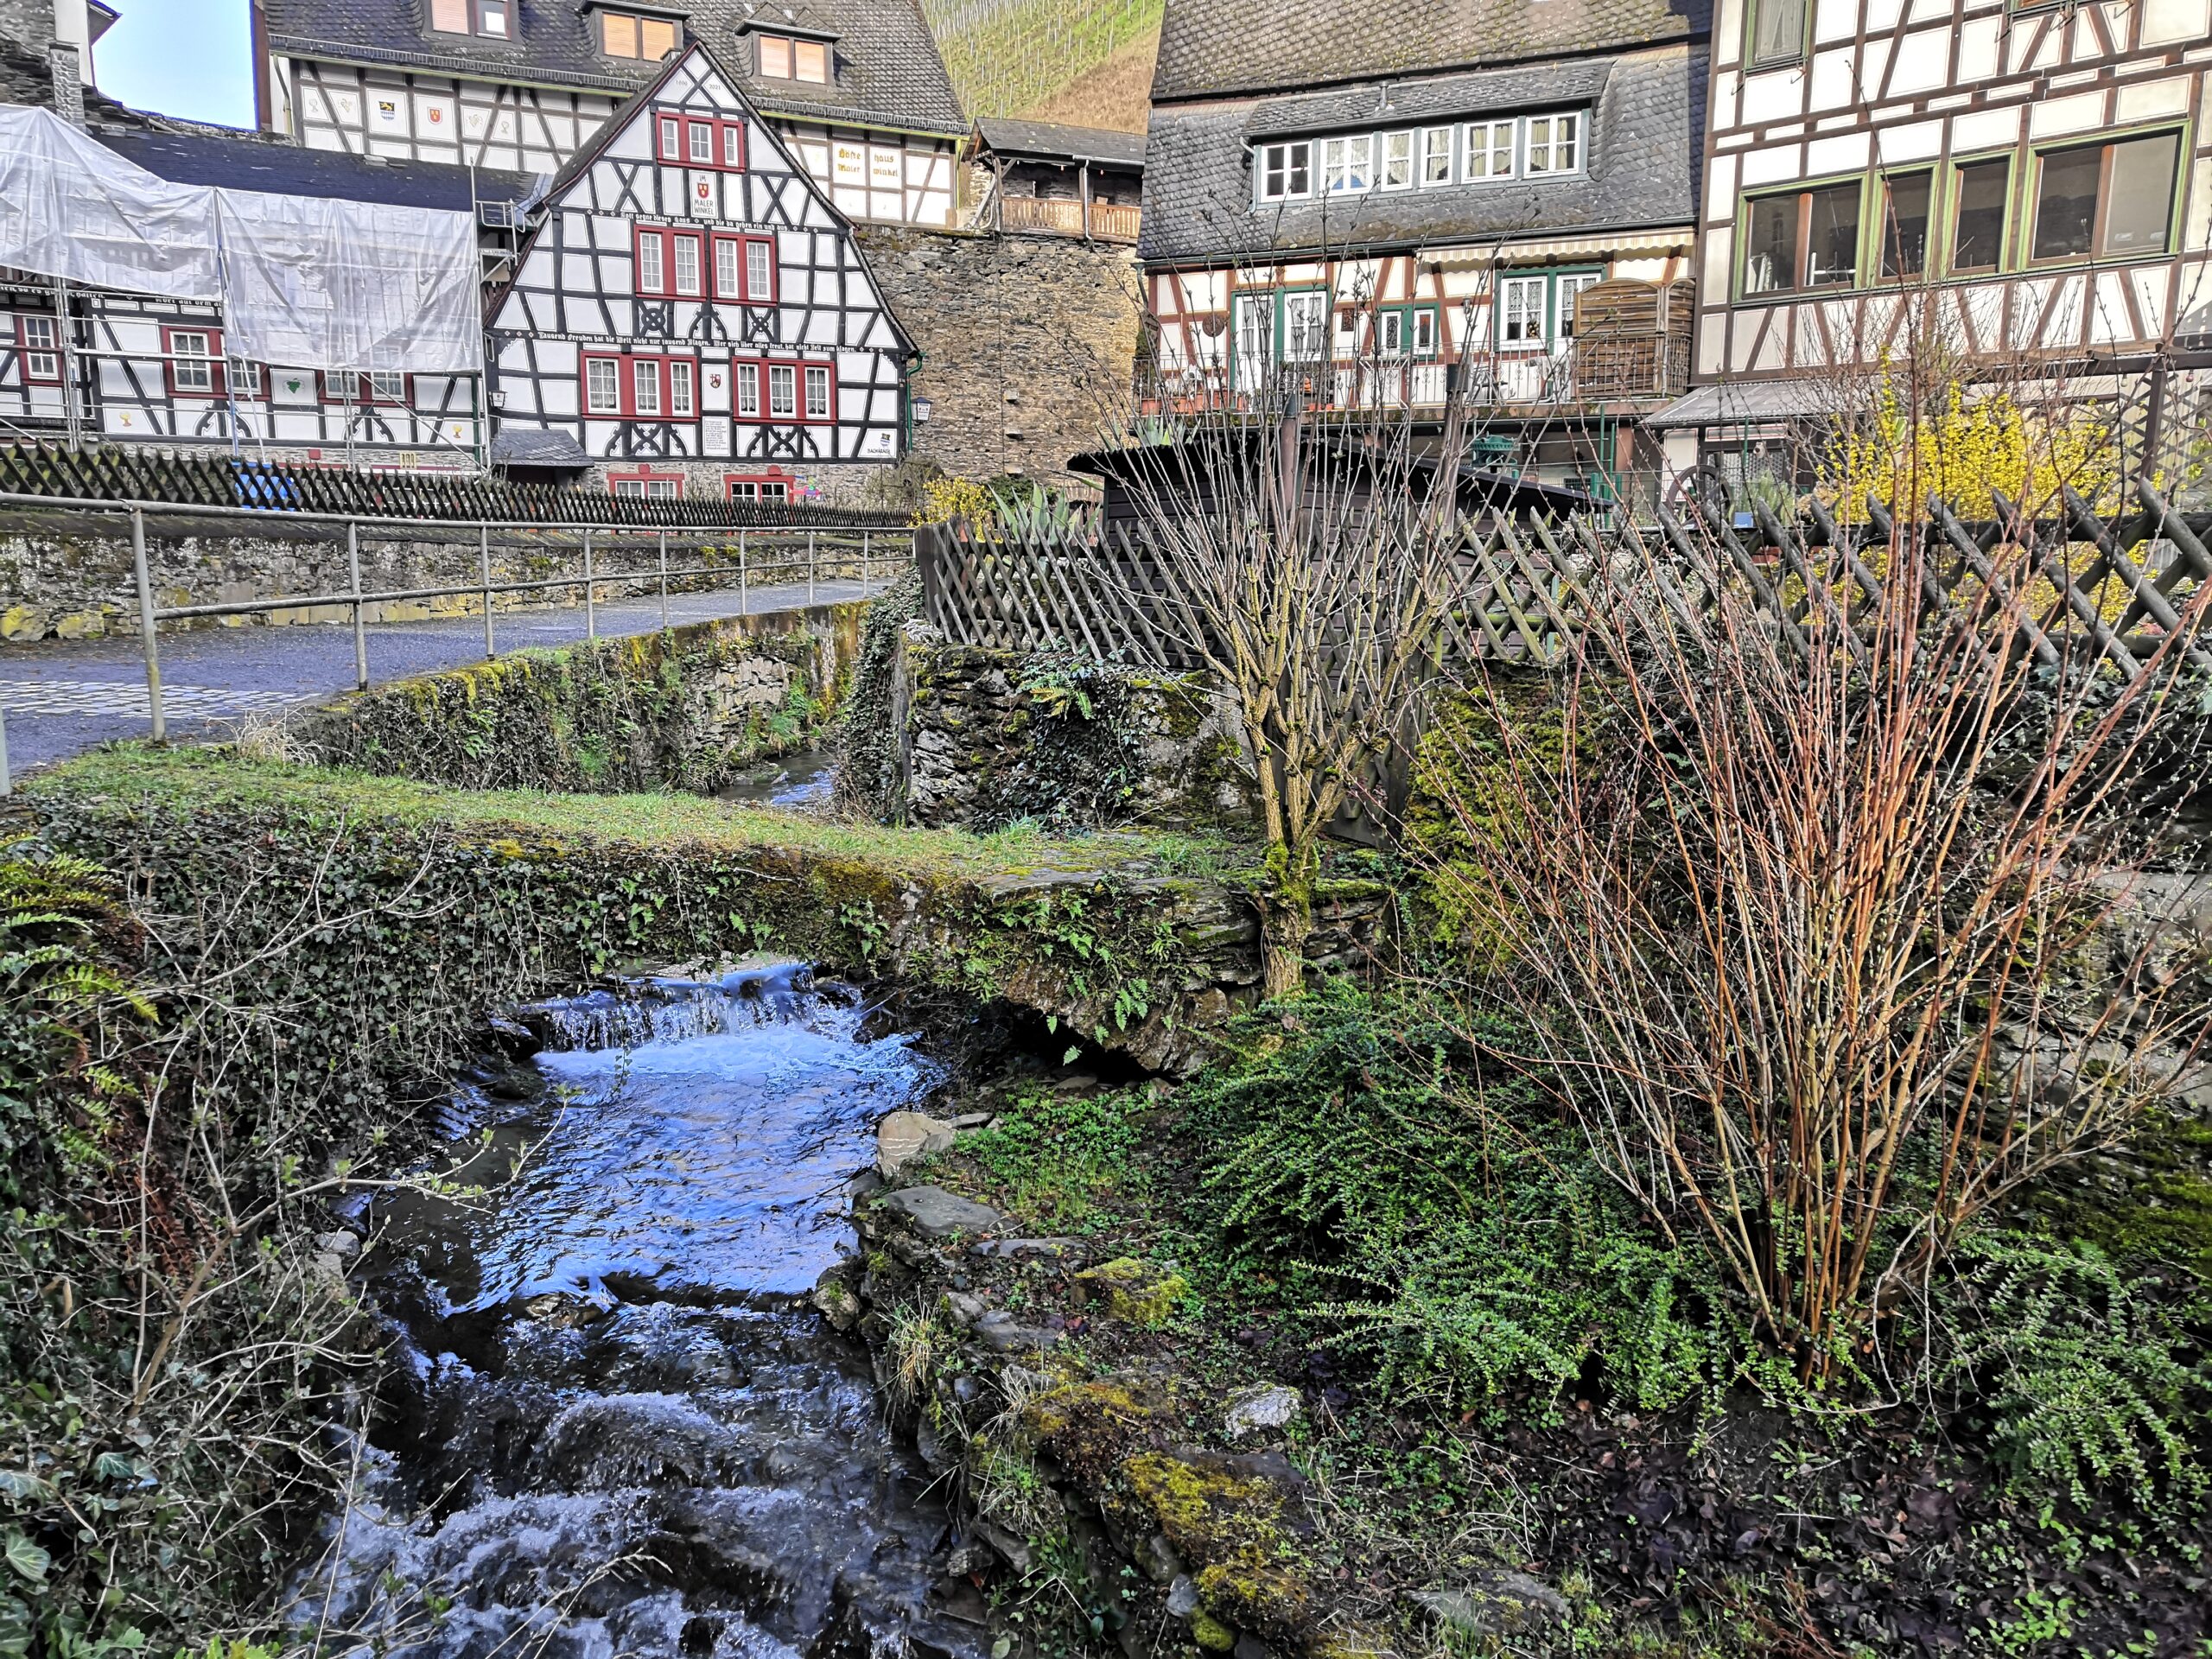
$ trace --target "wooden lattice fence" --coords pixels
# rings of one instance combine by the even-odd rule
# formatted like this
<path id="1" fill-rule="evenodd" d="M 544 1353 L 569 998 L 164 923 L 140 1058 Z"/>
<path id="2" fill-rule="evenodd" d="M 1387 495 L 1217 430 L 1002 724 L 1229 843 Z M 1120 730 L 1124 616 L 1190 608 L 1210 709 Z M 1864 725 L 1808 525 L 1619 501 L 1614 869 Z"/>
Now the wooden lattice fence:
<path id="1" fill-rule="evenodd" d="M 1465 528 L 1456 562 L 1459 577 L 1444 635 L 1447 657 L 1544 666 L 1569 653 L 1584 616 L 1586 578 L 1597 562 L 1627 559 L 1646 575 L 1655 605 L 1685 613 L 1710 607 L 1719 582 L 1737 582 L 1788 643 L 1809 652 L 1821 639 L 1863 655 L 1881 600 L 1895 525 L 1878 502 L 1860 522 L 1845 526 L 1816 502 L 1792 525 L 1761 507 L 1748 529 L 1661 512 L 1655 525 L 1600 528 L 1584 519 Z M 2100 514 L 2069 490 L 2060 517 L 2029 520 L 1999 496 L 1989 518 L 1968 522 L 1936 504 L 1923 520 L 1921 620 L 1970 628 L 1987 661 L 2024 652 L 2048 664 L 2092 652 L 2131 677 L 2175 629 L 2212 575 L 2212 513 L 2181 513 L 2144 482 L 2133 509 Z M 1192 645 L 1198 607 L 1181 588 L 1176 567 L 1127 530 L 1015 542 L 952 526 L 918 537 L 925 619 L 954 643 L 1185 671 L 1203 666 Z M 2212 652 L 2194 642 L 2184 650 L 2190 666 L 2212 671 Z"/>

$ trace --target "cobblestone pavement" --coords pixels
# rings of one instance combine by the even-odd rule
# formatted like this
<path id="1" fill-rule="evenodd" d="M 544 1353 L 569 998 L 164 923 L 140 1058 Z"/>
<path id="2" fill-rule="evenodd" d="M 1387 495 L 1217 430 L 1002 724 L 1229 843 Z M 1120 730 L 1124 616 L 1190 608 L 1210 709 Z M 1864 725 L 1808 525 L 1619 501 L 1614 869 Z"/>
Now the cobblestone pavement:
<path id="1" fill-rule="evenodd" d="M 206 629 L 162 636 L 160 645 L 165 723 L 171 739 L 222 739 L 233 734 L 239 723 L 349 692 L 355 683 L 352 630 L 346 626 L 297 625 Z M 11 768 L 17 777 L 106 741 L 149 734 L 149 701 L 138 642 L 133 638 L 0 645 L 0 702 Z M 372 683 L 481 661 L 484 653 L 481 617 L 374 625 L 366 629 Z M 752 588 L 742 607 L 734 591 L 671 595 L 669 615 L 675 624 L 801 608 L 809 602 L 805 586 Z M 585 615 L 579 607 L 502 612 L 496 620 L 496 642 L 501 651 L 557 645 L 585 638 Z M 598 633 L 608 637 L 658 631 L 662 621 L 658 597 L 601 602 L 595 611 Z M 826 581 L 815 588 L 814 602 L 826 604 L 865 597 L 882 586 Z"/>

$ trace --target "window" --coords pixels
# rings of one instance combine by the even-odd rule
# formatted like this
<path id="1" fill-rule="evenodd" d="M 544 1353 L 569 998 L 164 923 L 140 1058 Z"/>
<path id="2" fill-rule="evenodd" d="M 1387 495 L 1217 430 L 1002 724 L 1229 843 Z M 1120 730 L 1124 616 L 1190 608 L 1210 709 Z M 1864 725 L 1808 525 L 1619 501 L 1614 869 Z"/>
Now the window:
<path id="1" fill-rule="evenodd" d="M 2039 156 L 2032 251 L 2035 260 L 2099 256 L 2139 257 L 2164 253 L 2169 245 L 2180 135 L 2166 133 L 2046 152 Z"/>
<path id="2" fill-rule="evenodd" d="M 749 238 L 745 239 L 746 300 L 756 303 L 774 302 L 777 289 L 773 239 L 769 238 Z"/>
<path id="3" fill-rule="evenodd" d="M 1808 10 L 1807 0 L 1751 0 L 1745 48 L 1747 67 L 1753 68 L 1796 60 L 1803 55 Z"/>
<path id="4" fill-rule="evenodd" d="M 1274 355 L 1274 302 L 1272 292 L 1236 295 L 1232 308 L 1234 351 L 1231 369 L 1233 385 L 1253 388 L 1260 384 Z"/>
<path id="5" fill-rule="evenodd" d="M 1436 351 L 1438 314 L 1434 306 L 1397 306 L 1382 308 L 1376 315 L 1376 348 L 1377 356 L 1387 359 L 1434 356 Z"/>
<path id="6" fill-rule="evenodd" d="M 586 410 L 587 414 L 619 416 L 621 412 L 619 360 L 610 358 L 587 358 L 585 361 L 586 378 Z"/>
<path id="7" fill-rule="evenodd" d="M 22 353 L 23 377 L 28 383 L 59 384 L 61 378 L 57 319 L 49 315 L 26 315 L 17 318 L 18 342 Z"/>
<path id="8" fill-rule="evenodd" d="M 510 0 L 431 0 L 431 27 L 435 32 L 463 35 L 475 35 L 503 40 L 510 35 Z"/>
<path id="9" fill-rule="evenodd" d="M 758 420 L 761 414 L 761 392 L 760 365 L 755 363 L 740 362 L 734 365 L 734 409 L 737 419 Z"/>
<path id="10" fill-rule="evenodd" d="M 1516 124 L 1513 120 L 1471 122 L 1465 128 L 1463 177 L 1468 181 L 1511 177 L 1515 172 Z"/>
<path id="11" fill-rule="evenodd" d="M 744 168 L 745 146 L 743 122 L 664 113 L 657 120 L 658 159 L 696 168 L 741 170 Z"/>
<path id="12" fill-rule="evenodd" d="M 2001 157 L 1961 165 L 1955 170 L 1951 253 L 1948 269 L 1955 274 L 1998 270 L 2001 263 L 2011 168 L 2010 158 Z"/>
<path id="13" fill-rule="evenodd" d="M 1927 272 L 1934 175 L 1926 170 L 1889 175 L 1881 181 L 1885 203 L 1878 231 L 1881 245 L 1878 270 L 1885 280 L 1918 276 Z"/>
<path id="14" fill-rule="evenodd" d="M 1580 113 L 1561 113 L 1529 118 L 1527 124 L 1526 172 L 1530 175 L 1572 174 L 1580 170 L 1582 118 Z"/>
<path id="15" fill-rule="evenodd" d="M 805 417 L 808 421 L 828 421 L 833 417 L 832 375 L 830 367 L 809 365 L 804 369 Z"/>
<path id="16" fill-rule="evenodd" d="M 232 397 L 257 399 L 263 397 L 263 365 L 235 355 L 226 357 L 225 372 Z"/>
<path id="17" fill-rule="evenodd" d="M 1413 355 L 1421 358 L 1433 358 L 1438 354 L 1440 338 L 1440 314 L 1435 307 L 1419 307 L 1413 309 Z"/>
<path id="18" fill-rule="evenodd" d="M 609 475 L 609 490 L 614 496 L 653 499 L 678 499 L 683 496 L 683 480 L 680 476 L 655 474 L 648 466 L 633 474 Z"/>
<path id="19" fill-rule="evenodd" d="M 164 328 L 164 348 L 168 359 L 169 390 L 174 395 L 213 397 L 219 394 L 220 336 L 213 331 Z"/>
<path id="20" fill-rule="evenodd" d="M 1313 289 L 1286 293 L 1283 297 L 1283 358 L 1286 362 L 1300 363 L 1319 361 L 1325 353 L 1329 307 L 1326 291 Z"/>
<path id="21" fill-rule="evenodd" d="M 641 297 L 702 297 L 703 236 L 700 232 L 635 226 L 635 292 Z"/>
<path id="22" fill-rule="evenodd" d="M 717 235 L 714 239 L 714 280 L 715 297 L 718 300 L 739 301 L 743 297 L 740 276 L 742 245 L 739 238 Z"/>
<path id="23" fill-rule="evenodd" d="M 791 420 L 797 416 L 796 387 L 796 369 L 794 365 L 772 364 L 768 366 L 769 397 L 769 416 L 771 419 Z"/>
<path id="24" fill-rule="evenodd" d="M 1549 279 L 1547 275 L 1506 276 L 1498 283 L 1498 341 L 1501 346 L 1541 345 L 1545 340 Z"/>
<path id="25" fill-rule="evenodd" d="M 827 85 L 830 78 L 829 48 L 823 41 L 763 33 L 757 37 L 757 73 L 766 78 Z"/>
<path id="26" fill-rule="evenodd" d="M 658 60 L 669 55 L 678 43 L 677 25 L 671 20 L 604 10 L 600 14 L 600 42 L 602 54 L 611 57 Z"/>
<path id="27" fill-rule="evenodd" d="M 1394 309 L 1381 312 L 1376 318 L 1376 348 L 1377 355 L 1383 358 L 1402 358 L 1407 353 L 1406 316 L 1402 311 Z"/>
<path id="28" fill-rule="evenodd" d="M 657 421 L 695 419 L 697 413 L 697 371 L 696 359 L 689 356 L 587 354 L 583 360 L 586 415 L 593 416 Z"/>
<path id="29" fill-rule="evenodd" d="M 1407 189 L 1414 184 L 1415 134 L 1410 130 L 1384 134 L 1381 139 L 1382 153 L 1378 173 L 1381 188 L 1387 190 Z"/>
<path id="30" fill-rule="evenodd" d="M 1323 171 L 1325 193 L 1328 194 L 1362 194 L 1372 187 L 1371 162 L 1373 139 L 1370 137 L 1326 139 L 1323 144 Z"/>
<path id="31" fill-rule="evenodd" d="M 1557 280 L 1556 317 L 1554 337 L 1562 340 L 1572 339 L 1574 333 L 1575 300 L 1580 292 L 1597 284 L 1602 278 L 1596 271 L 1561 275 Z"/>
<path id="32" fill-rule="evenodd" d="M 404 406 L 410 401 L 406 375 L 380 371 L 363 376 L 351 371 L 329 372 L 323 378 L 323 401 L 346 405 Z"/>
<path id="33" fill-rule="evenodd" d="M 1312 143 L 1303 141 L 1265 145 L 1261 149 L 1260 196 L 1263 201 L 1304 198 L 1312 193 Z"/>
<path id="34" fill-rule="evenodd" d="M 1745 296 L 1851 284 L 1855 281 L 1862 188 L 1858 181 L 1751 200 L 1745 213 L 1745 257 L 1742 289 Z"/>
<path id="35" fill-rule="evenodd" d="M 1426 188 L 1449 184 L 1452 178 L 1452 128 L 1427 128 L 1422 134 L 1421 184 Z"/>
<path id="36" fill-rule="evenodd" d="M 754 477 L 728 475 L 726 480 L 728 499 L 734 502 L 784 502 L 789 500 L 790 480 L 779 476 Z"/>

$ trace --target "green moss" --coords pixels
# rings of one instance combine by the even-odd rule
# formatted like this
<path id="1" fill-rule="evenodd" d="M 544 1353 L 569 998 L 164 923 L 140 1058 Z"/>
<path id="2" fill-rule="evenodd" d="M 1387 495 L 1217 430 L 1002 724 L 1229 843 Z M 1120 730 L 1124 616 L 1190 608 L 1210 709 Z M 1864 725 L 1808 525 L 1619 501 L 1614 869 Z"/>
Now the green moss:
<path id="1" fill-rule="evenodd" d="M 1163 1325 L 1189 1293 L 1188 1281 L 1179 1274 L 1163 1271 L 1134 1257 L 1121 1257 L 1077 1274 L 1076 1281 L 1087 1294 L 1103 1300 L 1110 1316 L 1154 1329 Z"/>
<path id="2" fill-rule="evenodd" d="M 1193 1612 L 1189 1622 L 1192 1638 L 1200 1649 L 1213 1652 L 1228 1652 L 1233 1649 L 1236 1640 L 1235 1631 L 1219 1622 L 1202 1608 Z"/>

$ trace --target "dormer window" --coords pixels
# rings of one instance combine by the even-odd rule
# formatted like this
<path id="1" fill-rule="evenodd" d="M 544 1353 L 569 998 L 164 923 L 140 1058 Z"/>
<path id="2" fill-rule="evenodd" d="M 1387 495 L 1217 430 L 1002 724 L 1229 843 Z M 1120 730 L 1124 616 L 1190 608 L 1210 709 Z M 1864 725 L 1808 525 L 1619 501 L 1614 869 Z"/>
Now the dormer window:
<path id="1" fill-rule="evenodd" d="M 657 61 L 671 54 L 679 43 L 679 26 L 669 18 L 601 10 L 597 17 L 600 51 L 608 57 Z"/>
<path id="2" fill-rule="evenodd" d="M 756 35 L 758 73 L 763 78 L 827 85 L 830 79 L 830 48 L 825 41 L 764 33 Z"/>
<path id="3" fill-rule="evenodd" d="M 431 27 L 435 32 L 505 40 L 512 37 L 512 0 L 430 0 Z"/>

